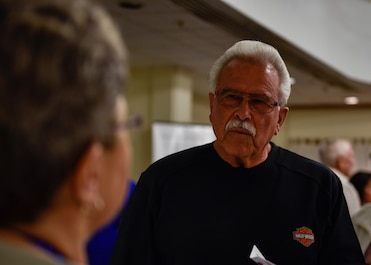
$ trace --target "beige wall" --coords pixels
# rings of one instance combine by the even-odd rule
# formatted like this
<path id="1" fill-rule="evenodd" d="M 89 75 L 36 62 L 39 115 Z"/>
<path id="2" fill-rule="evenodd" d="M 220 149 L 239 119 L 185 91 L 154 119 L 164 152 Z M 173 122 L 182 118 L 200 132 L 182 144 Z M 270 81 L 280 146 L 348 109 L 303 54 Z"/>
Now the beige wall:
<path id="1" fill-rule="evenodd" d="M 331 109 L 327 108 L 317 109 L 314 108 L 302 109 L 291 108 L 288 117 L 279 135 L 274 137 L 273 141 L 279 145 L 287 147 L 289 139 L 303 137 L 311 138 L 322 137 L 334 137 L 338 136 L 347 137 L 371 137 L 371 108 L 363 108 L 345 107 L 344 109 L 338 108 Z M 134 165 L 132 174 L 132 178 L 136 181 L 139 177 L 141 172 L 150 165 L 152 152 L 151 147 L 151 123 L 158 117 L 158 113 L 163 113 L 169 117 L 167 121 L 174 121 L 170 115 L 171 109 L 166 99 L 166 92 L 162 101 L 153 101 L 152 97 L 155 94 L 162 93 L 160 89 L 170 85 L 167 78 L 163 80 L 159 79 L 163 74 L 158 69 L 150 68 L 139 68 L 132 71 L 132 81 L 126 94 L 128 98 L 130 111 L 133 114 L 139 114 L 143 119 L 143 124 L 141 128 L 133 131 L 132 136 L 134 151 Z M 204 95 L 193 95 L 191 120 L 189 122 L 200 124 L 209 124 L 209 105 L 207 93 Z M 174 74 L 174 68 L 165 69 L 163 67 L 161 71 L 167 71 L 171 74 Z M 160 88 L 155 84 L 160 84 Z M 157 116 L 153 114 L 157 112 Z"/>
<path id="2" fill-rule="evenodd" d="M 191 105 L 193 100 L 192 87 L 192 75 L 187 69 L 177 66 L 164 66 L 162 67 L 144 67 L 131 69 L 131 79 L 128 88 L 125 92 L 129 103 L 129 110 L 131 115 L 138 115 L 142 118 L 143 122 L 142 126 L 138 129 L 133 130 L 131 134 L 134 153 L 134 157 L 132 173 L 132 179 L 137 180 L 143 170 L 149 166 L 152 160 L 151 126 L 153 121 L 193 122 Z"/>
<path id="3" fill-rule="evenodd" d="M 289 114 L 289 117 L 285 124 L 285 128 L 288 137 L 328 137 L 332 136 L 355 137 L 371 137 L 371 108 L 354 108 L 354 106 L 349 106 L 342 109 L 338 108 L 330 109 L 327 108 L 323 109 L 292 109 Z"/>

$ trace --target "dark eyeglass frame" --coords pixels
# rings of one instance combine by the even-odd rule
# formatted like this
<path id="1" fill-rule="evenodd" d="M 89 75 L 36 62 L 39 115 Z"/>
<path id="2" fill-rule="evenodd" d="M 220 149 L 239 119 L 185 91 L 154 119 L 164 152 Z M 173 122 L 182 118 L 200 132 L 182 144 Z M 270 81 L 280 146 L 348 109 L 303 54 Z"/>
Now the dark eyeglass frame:
<path id="1" fill-rule="evenodd" d="M 264 94 L 257 94 L 245 93 L 234 89 L 227 88 L 223 89 L 219 89 L 214 93 L 218 103 L 225 107 L 234 108 L 239 106 L 244 100 L 244 98 L 248 98 L 248 104 L 251 110 L 255 112 L 264 114 L 272 112 L 275 107 L 279 107 L 279 102 L 275 101 L 270 97 Z M 229 101 L 227 100 L 229 96 Z"/>
<path id="2" fill-rule="evenodd" d="M 139 128 L 142 124 L 142 120 L 141 116 L 137 115 L 131 115 L 127 120 L 120 122 L 115 125 L 115 129 L 118 130 L 118 129 L 125 130 L 129 130 Z"/>

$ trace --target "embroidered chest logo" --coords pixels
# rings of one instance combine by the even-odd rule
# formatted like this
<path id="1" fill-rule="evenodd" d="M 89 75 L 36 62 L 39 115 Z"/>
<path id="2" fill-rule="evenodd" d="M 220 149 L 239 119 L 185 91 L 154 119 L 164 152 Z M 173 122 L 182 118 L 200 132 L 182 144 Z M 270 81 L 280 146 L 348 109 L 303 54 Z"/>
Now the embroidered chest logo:
<path id="1" fill-rule="evenodd" d="M 293 231 L 293 239 L 297 241 L 306 247 L 308 247 L 313 244 L 315 240 L 314 235 L 311 229 L 308 228 L 304 226 L 303 227 L 297 228 L 296 231 Z"/>

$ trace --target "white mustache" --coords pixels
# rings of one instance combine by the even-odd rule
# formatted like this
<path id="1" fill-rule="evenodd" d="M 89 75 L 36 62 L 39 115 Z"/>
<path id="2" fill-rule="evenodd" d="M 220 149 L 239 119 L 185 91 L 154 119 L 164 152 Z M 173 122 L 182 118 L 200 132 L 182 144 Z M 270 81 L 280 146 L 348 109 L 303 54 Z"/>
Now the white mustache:
<path id="1" fill-rule="evenodd" d="M 230 120 L 225 127 L 225 130 L 228 131 L 234 128 L 241 128 L 245 130 L 253 137 L 255 137 L 256 133 L 256 128 L 248 123 L 247 121 L 235 120 Z"/>

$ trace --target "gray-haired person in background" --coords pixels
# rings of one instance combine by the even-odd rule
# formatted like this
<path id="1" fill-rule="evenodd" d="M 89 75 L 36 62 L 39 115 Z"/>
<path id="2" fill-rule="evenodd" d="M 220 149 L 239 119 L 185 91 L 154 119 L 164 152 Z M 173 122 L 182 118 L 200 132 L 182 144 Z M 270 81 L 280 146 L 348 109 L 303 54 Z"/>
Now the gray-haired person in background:
<path id="1" fill-rule="evenodd" d="M 0 0 L 0 165 L 1 169 L 0 186 L 0 265 L 20 265 L 87 264 L 86 243 L 95 231 L 107 223 L 121 208 L 126 192 L 129 173 L 131 169 L 131 144 L 128 133 L 127 104 L 121 93 L 127 81 L 127 54 L 118 30 L 108 15 L 101 7 L 84 0 Z"/>
<path id="2" fill-rule="evenodd" d="M 320 163 L 308 159 L 275 145 L 271 140 L 273 136 L 278 134 L 285 120 L 289 110 L 286 104 L 290 94 L 290 78 L 284 62 L 276 49 L 259 41 L 244 40 L 236 43 L 217 60 L 210 70 L 210 82 L 212 90 L 209 94 L 210 118 L 216 137 L 214 142 L 182 151 L 159 160 L 143 172 L 123 215 L 111 265 L 226 265 L 255 264 L 251 257 L 256 258 L 254 245 L 269 260 L 277 265 L 300 264 L 364 264 L 362 252 L 351 222 L 339 179 L 331 170 Z"/>
<path id="3" fill-rule="evenodd" d="M 355 163 L 355 157 L 353 148 L 352 143 L 348 140 L 344 138 L 327 139 L 320 147 L 319 153 L 322 163 L 329 167 L 339 178 L 342 184 L 343 191 L 351 217 L 360 210 L 361 206 L 361 202 L 360 197 L 355 187 L 350 181 L 352 176 Z"/>

